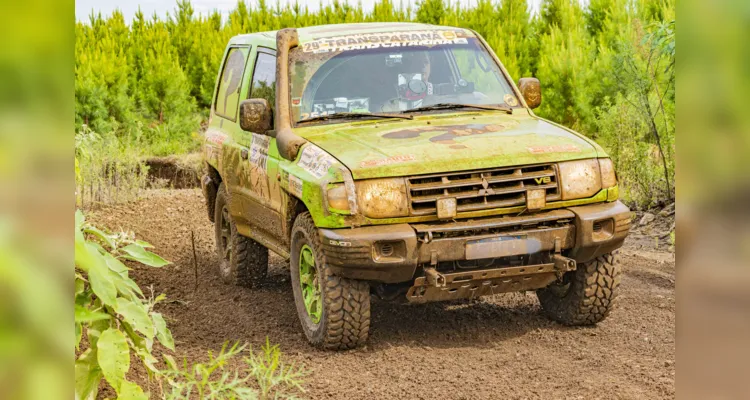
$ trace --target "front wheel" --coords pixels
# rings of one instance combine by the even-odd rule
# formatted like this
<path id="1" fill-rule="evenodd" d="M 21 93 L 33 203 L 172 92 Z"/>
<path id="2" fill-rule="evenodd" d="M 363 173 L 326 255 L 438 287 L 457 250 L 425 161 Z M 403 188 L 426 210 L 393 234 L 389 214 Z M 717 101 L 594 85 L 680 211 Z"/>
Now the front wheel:
<path id="1" fill-rule="evenodd" d="M 351 349 L 364 344 L 368 339 L 370 319 L 370 299 L 369 286 L 367 282 L 343 278 L 333 274 L 327 264 L 321 247 L 319 235 L 310 214 L 306 212 L 296 218 L 292 232 L 290 268 L 292 285 L 297 312 L 304 332 L 309 342 L 317 347 L 333 350 Z"/>
<path id="2" fill-rule="evenodd" d="M 576 270 L 568 272 L 563 276 L 562 282 L 553 284 L 536 292 L 543 310 L 552 319 L 566 325 L 593 325 L 605 319 L 613 307 L 618 291 L 620 279 L 620 267 L 616 253 L 609 253 L 600 256 L 588 262 L 579 264 Z"/>

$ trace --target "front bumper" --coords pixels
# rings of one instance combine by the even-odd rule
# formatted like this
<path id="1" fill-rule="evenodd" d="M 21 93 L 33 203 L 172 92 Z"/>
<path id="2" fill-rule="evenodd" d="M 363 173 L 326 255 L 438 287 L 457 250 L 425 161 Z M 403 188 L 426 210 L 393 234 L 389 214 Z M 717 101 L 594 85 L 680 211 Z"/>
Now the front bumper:
<path id="1" fill-rule="evenodd" d="M 453 222 L 384 225 L 345 229 L 319 229 L 327 262 L 336 274 L 347 278 L 388 283 L 411 282 L 418 267 L 434 266 L 447 261 L 484 260 L 512 256 L 550 252 L 561 253 L 577 262 L 585 262 L 621 247 L 630 228 L 631 211 L 620 201 L 608 203 L 601 203 L 537 213 L 524 216 L 504 216 Z"/>

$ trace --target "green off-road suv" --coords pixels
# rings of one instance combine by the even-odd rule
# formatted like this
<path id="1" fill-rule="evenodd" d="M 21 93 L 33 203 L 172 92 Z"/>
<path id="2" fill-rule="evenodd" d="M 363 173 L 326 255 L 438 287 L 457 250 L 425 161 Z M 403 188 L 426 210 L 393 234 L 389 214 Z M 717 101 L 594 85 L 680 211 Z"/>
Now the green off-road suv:
<path id="1" fill-rule="evenodd" d="M 312 344 L 329 349 L 345 349 L 364 344 L 369 334 L 371 296 L 416 303 L 469 298 L 506 292 L 536 291 L 543 310 L 553 319 L 568 325 L 594 324 L 608 316 L 618 289 L 619 269 L 614 251 L 621 246 L 630 228 L 630 210 L 618 200 L 618 185 L 612 162 L 599 145 L 575 132 L 535 116 L 531 110 L 542 102 L 539 80 L 523 77 L 516 86 L 494 53 L 477 33 L 466 29 L 418 24 L 387 23 L 324 26 L 241 35 L 230 39 L 219 74 L 203 151 L 208 170 L 202 181 L 210 219 L 214 222 L 221 277 L 228 283 L 251 285 L 266 276 L 269 250 L 289 260 L 294 299 L 303 330 Z"/>

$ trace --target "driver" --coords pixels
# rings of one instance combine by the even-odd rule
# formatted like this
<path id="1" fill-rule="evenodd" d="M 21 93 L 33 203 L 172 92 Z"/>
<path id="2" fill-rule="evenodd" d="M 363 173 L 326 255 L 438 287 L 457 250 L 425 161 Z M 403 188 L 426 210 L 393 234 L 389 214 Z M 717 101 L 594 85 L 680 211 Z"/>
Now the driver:
<path id="1" fill-rule="evenodd" d="M 412 69 L 413 68 L 421 73 L 422 80 L 428 87 L 428 91 L 427 95 L 432 95 L 432 86 L 430 82 L 429 84 L 429 79 L 431 71 L 431 65 L 429 57 L 426 51 L 421 51 L 414 54 L 411 61 L 413 65 Z"/>
<path id="2" fill-rule="evenodd" d="M 385 102 L 381 107 L 381 111 L 386 112 L 393 112 L 402 111 L 431 103 L 430 99 L 433 95 L 433 87 L 429 80 L 431 69 L 430 59 L 426 51 L 408 51 L 403 56 L 404 59 L 401 65 L 396 71 L 395 77 L 397 84 L 398 97 L 392 98 Z"/>

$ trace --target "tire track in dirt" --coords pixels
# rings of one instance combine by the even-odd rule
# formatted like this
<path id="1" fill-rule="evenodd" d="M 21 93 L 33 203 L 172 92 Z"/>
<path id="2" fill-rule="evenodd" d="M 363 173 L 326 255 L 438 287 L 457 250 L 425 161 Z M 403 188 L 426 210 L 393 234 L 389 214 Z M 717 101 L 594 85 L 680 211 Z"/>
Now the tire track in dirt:
<path id="1" fill-rule="evenodd" d="M 156 246 L 156 252 L 174 263 L 161 269 L 135 268 L 132 274 L 143 289 L 153 285 L 154 293 L 166 293 L 171 302 L 160 305 L 177 343 L 177 355 L 194 361 L 203 360 L 208 350 L 217 351 L 225 341 L 243 341 L 259 348 L 267 336 L 284 351 L 287 361 L 303 362 L 313 373 L 307 380 L 307 398 L 385 399 L 390 398 L 428 399 L 567 398 L 674 398 L 675 323 L 674 260 L 673 253 L 647 252 L 627 246 L 622 251 L 623 274 L 619 302 L 608 319 L 594 327 L 568 328 L 544 318 L 535 295 L 519 293 L 492 296 L 478 300 L 418 305 L 398 305 L 375 300 L 372 305 L 372 328 L 367 348 L 337 353 L 311 349 L 302 333 L 293 303 L 287 263 L 272 254 L 269 280 L 255 289 L 225 286 L 218 278 L 212 228 L 200 190 L 178 190 L 148 190 L 144 199 L 134 203 L 110 206 L 90 213 L 90 221 L 113 230 L 126 229 Z M 195 233 L 199 281 L 195 292 L 191 232 Z M 146 379 L 138 372 L 135 379 Z"/>

